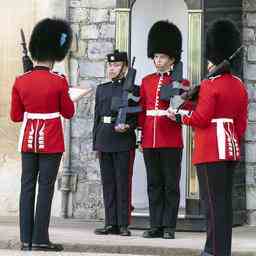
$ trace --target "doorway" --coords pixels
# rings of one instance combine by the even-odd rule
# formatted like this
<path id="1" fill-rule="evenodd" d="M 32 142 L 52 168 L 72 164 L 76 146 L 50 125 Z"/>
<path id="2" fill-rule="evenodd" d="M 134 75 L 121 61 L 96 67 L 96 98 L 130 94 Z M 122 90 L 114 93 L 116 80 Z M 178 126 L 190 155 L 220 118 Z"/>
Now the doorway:
<path id="1" fill-rule="evenodd" d="M 168 20 L 176 24 L 181 30 L 183 39 L 182 54 L 183 68 L 184 66 L 183 75 L 187 79 L 188 32 L 188 12 L 186 3 L 184 1 L 176 0 L 170 1 L 167 6 L 165 0 L 158 0 L 157 2 L 153 0 L 140 0 L 135 2 L 132 12 L 131 22 L 131 56 L 136 56 L 136 60 L 135 67 L 137 70 L 136 84 L 140 84 L 142 78 L 146 75 L 155 72 L 152 60 L 147 58 L 147 37 L 149 30 L 154 23 L 159 20 Z M 135 209 L 132 215 L 141 215 L 148 216 L 148 207 L 147 184 L 145 167 L 142 154 L 138 151 L 136 155 L 133 178 L 132 199 L 132 203 Z M 179 217 L 184 217 L 186 204 L 186 188 L 187 166 L 187 154 L 186 141 L 187 129 L 185 126 L 183 130 L 184 145 L 181 176 L 180 187 L 181 197 L 180 204 Z"/>

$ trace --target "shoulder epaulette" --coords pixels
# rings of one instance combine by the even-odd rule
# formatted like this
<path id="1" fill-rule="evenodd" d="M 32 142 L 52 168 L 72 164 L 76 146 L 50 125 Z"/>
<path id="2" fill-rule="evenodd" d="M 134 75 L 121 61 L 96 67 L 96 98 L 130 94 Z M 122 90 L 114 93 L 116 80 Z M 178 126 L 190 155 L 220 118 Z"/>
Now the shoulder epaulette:
<path id="1" fill-rule="evenodd" d="M 31 73 L 33 71 L 31 70 L 30 70 L 26 72 L 17 76 L 17 78 L 19 78 Z"/>
<path id="2" fill-rule="evenodd" d="M 221 77 L 223 75 L 218 75 L 216 76 L 210 77 L 209 80 L 212 81 L 213 81 Z"/>
<path id="3" fill-rule="evenodd" d="M 59 72 L 55 71 L 52 71 L 51 69 L 50 73 L 62 78 L 66 78 L 67 77 L 63 74 Z"/>
<path id="4" fill-rule="evenodd" d="M 238 77 L 239 76 L 234 75 L 231 76 L 233 77 L 241 82 L 243 81 Z"/>

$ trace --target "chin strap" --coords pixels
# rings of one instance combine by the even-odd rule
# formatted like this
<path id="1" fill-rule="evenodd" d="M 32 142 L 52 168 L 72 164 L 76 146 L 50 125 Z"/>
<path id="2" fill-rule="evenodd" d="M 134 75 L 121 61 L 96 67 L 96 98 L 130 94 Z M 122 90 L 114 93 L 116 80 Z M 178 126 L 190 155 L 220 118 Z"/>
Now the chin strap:
<path id="1" fill-rule="evenodd" d="M 123 78 L 124 74 L 122 74 L 123 72 L 123 68 L 124 70 L 125 63 L 123 62 L 122 66 L 120 70 L 120 71 L 116 77 L 112 78 L 112 81 L 116 81 Z"/>

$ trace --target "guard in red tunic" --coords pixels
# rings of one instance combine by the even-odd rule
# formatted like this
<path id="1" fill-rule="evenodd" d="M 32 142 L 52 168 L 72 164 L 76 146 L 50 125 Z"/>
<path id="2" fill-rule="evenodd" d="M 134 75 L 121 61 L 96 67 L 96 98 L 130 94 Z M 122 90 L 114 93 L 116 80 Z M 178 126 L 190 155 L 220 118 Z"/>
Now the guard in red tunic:
<path id="1" fill-rule="evenodd" d="M 182 36 L 180 31 L 176 25 L 167 21 L 159 21 L 153 25 L 149 33 L 148 40 L 148 57 L 152 59 L 156 69 L 156 73 L 150 74 L 143 78 L 140 91 L 141 100 L 140 103 L 143 110 L 139 117 L 139 125 L 142 130 L 142 138 L 141 145 L 146 166 L 148 190 L 150 217 L 150 224 L 151 228 L 143 233 L 143 237 L 147 238 L 162 237 L 168 239 L 174 239 L 180 196 L 180 192 L 179 187 L 181 170 L 182 150 L 183 146 L 181 125 L 169 119 L 166 115 L 170 102 L 161 100 L 160 97 L 160 89 L 164 86 L 169 85 L 173 82 L 172 71 L 172 66 L 180 61 L 182 49 Z M 180 82 L 185 86 L 189 83 L 186 79 Z"/>
<path id="2" fill-rule="evenodd" d="M 20 228 L 21 250 L 32 250 L 59 251 L 63 249 L 62 245 L 50 243 L 48 231 L 52 200 L 54 192 L 54 187 L 62 155 L 64 151 L 64 142 L 61 116 L 68 119 L 72 117 L 74 113 L 74 105 L 69 96 L 68 89 L 68 82 L 64 76 L 52 71 L 53 66 L 55 61 L 60 61 L 64 59 L 70 47 L 72 39 L 72 33 L 70 25 L 65 20 L 51 19 L 44 19 L 37 24 L 34 28 L 30 39 L 29 48 L 32 57 L 37 63 L 34 69 L 16 78 L 12 91 L 11 110 L 10 116 L 13 122 L 22 122 L 19 144 L 19 151 L 21 151 L 22 161 L 21 191 L 20 198 Z M 38 180 L 38 191 L 36 207 L 35 202 L 36 184 Z"/>
<path id="3" fill-rule="evenodd" d="M 247 125 L 247 110 L 248 100 L 245 86 L 241 80 L 231 72 L 227 71 L 215 77 L 202 81 L 200 89 L 198 103 L 196 109 L 189 115 L 182 116 L 176 115 L 177 120 L 184 124 L 192 126 L 195 132 L 194 142 L 195 146 L 193 157 L 193 162 L 196 166 L 199 180 L 200 194 L 205 204 L 207 223 L 207 238 L 204 250 L 201 255 L 204 256 L 212 255 L 217 256 L 231 256 L 232 226 L 232 185 L 233 175 L 236 163 L 240 160 L 240 142 L 245 132 Z M 207 33 L 206 42 L 206 55 L 211 68 L 219 64 L 224 60 L 229 58 L 241 46 L 240 35 L 239 31 L 231 21 L 227 20 L 217 20 L 210 28 Z M 174 119 L 174 112 L 170 111 L 170 117 Z M 235 63 L 231 61 L 231 71 Z"/>

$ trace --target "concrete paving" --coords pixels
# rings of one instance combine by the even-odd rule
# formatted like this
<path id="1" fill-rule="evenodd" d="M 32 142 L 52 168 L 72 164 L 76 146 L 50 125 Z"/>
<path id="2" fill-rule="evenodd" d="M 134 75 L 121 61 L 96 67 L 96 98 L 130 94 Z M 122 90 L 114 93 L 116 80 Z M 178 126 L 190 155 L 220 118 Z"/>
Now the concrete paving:
<path id="1" fill-rule="evenodd" d="M 205 233 L 177 232 L 175 240 L 167 240 L 159 238 L 155 239 L 146 239 L 141 237 L 143 230 L 132 230 L 132 237 L 123 237 L 115 235 L 98 236 L 93 233 L 94 229 L 102 225 L 102 223 L 96 222 L 86 222 L 79 220 L 70 220 L 56 219 L 51 223 L 50 234 L 51 240 L 54 242 L 63 243 L 66 252 L 85 252 L 96 253 L 96 255 L 105 255 L 102 253 L 120 254 L 147 255 L 192 256 L 198 256 L 204 244 L 205 238 Z M 233 243 L 232 247 L 234 256 L 256 256 L 256 227 L 244 226 L 240 227 L 234 228 Z M 9 218 L 0 218 L 0 249 L 10 249 L 17 250 L 19 247 L 19 232 L 17 219 Z M 57 255 L 62 256 L 62 254 L 54 254 Z M 82 254 L 74 254 L 79 256 Z"/>
<path id="2" fill-rule="evenodd" d="M 0 250 L 0 256 L 120 256 L 120 254 L 116 254 L 90 253 L 85 253 L 67 252 L 24 252 L 12 250 Z M 121 255 L 124 256 L 138 256 L 140 255 L 123 254 Z M 152 256 L 150 255 L 142 255 L 145 256 Z"/>

